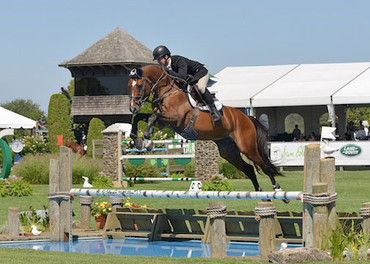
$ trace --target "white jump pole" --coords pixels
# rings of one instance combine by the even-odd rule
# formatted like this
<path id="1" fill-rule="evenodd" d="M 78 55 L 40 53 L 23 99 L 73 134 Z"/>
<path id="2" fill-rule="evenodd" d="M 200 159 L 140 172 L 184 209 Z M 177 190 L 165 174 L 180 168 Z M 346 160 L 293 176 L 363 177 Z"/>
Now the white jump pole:
<path id="1" fill-rule="evenodd" d="M 178 158 L 182 159 L 187 158 L 194 158 L 195 156 L 195 154 L 183 154 L 179 155 L 175 154 L 163 154 L 157 155 L 157 154 L 155 155 L 123 155 L 121 156 L 121 160 L 126 159 L 174 159 Z"/>
<path id="2" fill-rule="evenodd" d="M 178 140 L 174 139 L 176 140 L 153 140 L 152 142 L 155 144 L 180 144 L 193 143 L 196 141 L 192 140 Z M 127 144 L 134 144 L 134 141 L 122 141 L 122 144 L 126 145 Z"/>
<path id="3" fill-rule="evenodd" d="M 270 200 L 274 199 L 283 200 L 302 200 L 303 194 L 302 192 L 286 192 L 282 191 L 272 192 L 257 192 L 217 191 L 170 191 L 148 190 L 127 190 L 105 189 L 71 189 L 70 194 L 77 196 L 94 196 L 117 197 L 137 197 L 160 198 L 175 198 L 198 199 L 247 199 Z"/>
<path id="4" fill-rule="evenodd" d="M 150 177 L 122 177 L 122 181 L 195 181 L 195 178 L 182 177 L 178 178 L 168 178 Z"/>

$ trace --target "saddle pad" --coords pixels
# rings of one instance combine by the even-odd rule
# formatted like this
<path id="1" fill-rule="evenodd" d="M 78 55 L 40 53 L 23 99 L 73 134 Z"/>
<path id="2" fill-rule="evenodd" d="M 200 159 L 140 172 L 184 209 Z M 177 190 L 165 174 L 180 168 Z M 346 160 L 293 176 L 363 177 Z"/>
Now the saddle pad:
<path id="1" fill-rule="evenodd" d="M 203 106 L 197 106 L 197 102 L 192 97 L 190 92 L 191 88 L 189 85 L 187 89 L 188 91 L 188 99 L 190 104 L 193 108 L 197 107 L 202 111 L 210 112 L 209 107 L 207 105 Z M 221 110 L 223 106 L 221 102 L 215 97 L 214 98 L 214 102 L 216 107 L 218 111 L 222 111 Z"/>

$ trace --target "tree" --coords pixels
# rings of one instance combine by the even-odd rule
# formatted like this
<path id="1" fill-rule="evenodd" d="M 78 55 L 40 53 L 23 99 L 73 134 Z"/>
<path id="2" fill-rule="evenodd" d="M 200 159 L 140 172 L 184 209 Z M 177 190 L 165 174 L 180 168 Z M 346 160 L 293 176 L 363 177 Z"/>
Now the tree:
<path id="1" fill-rule="evenodd" d="M 360 121 L 370 120 L 370 108 L 368 107 L 356 107 L 352 108 L 349 108 L 347 113 L 348 117 L 348 122 L 354 122 L 355 125 L 358 126 Z"/>
<path id="2" fill-rule="evenodd" d="M 15 100 L 1 104 L 1 106 L 9 110 L 36 121 L 40 119 L 41 115 L 44 115 L 44 113 L 40 108 L 40 106 L 29 99 L 15 99 Z"/>
<path id="3" fill-rule="evenodd" d="M 103 121 L 101 119 L 97 118 L 92 118 L 89 124 L 87 138 L 87 152 L 86 154 L 91 157 L 92 157 L 92 141 L 96 139 L 103 139 L 103 136 L 101 132 L 106 128 Z"/>
<path id="4" fill-rule="evenodd" d="M 72 130 L 72 118 L 70 114 L 71 110 L 71 105 L 68 99 L 64 95 L 60 94 L 55 94 L 50 97 L 48 112 L 48 120 L 47 127 L 49 132 L 48 137 L 49 145 L 51 152 L 55 152 L 59 149 L 57 145 L 57 135 L 63 135 L 63 144 L 69 139 L 75 141 L 74 134 Z"/>
<path id="5" fill-rule="evenodd" d="M 69 84 L 67 88 L 67 90 L 71 98 L 73 98 L 73 97 L 75 94 L 75 84 L 74 79 L 72 79 Z"/>

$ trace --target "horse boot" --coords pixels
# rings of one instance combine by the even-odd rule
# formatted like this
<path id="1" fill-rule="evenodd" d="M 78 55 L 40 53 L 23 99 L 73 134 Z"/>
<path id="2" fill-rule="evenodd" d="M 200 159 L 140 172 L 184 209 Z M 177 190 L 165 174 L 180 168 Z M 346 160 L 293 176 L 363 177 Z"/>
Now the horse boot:
<path id="1" fill-rule="evenodd" d="M 209 108 L 210 111 L 212 116 L 213 121 L 215 124 L 221 121 L 222 115 L 217 109 L 214 103 L 214 101 L 213 97 L 209 91 L 210 90 L 206 89 L 204 94 L 202 94 L 203 98 Z"/>

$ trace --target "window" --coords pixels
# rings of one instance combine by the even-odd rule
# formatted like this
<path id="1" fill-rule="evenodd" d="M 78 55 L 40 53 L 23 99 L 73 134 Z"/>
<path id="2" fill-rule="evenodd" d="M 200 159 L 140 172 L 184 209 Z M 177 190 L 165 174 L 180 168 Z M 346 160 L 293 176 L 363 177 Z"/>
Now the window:
<path id="1" fill-rule="evenodd" d="M 76 82 L 75 93 L 76 96 L 93 95 L 129 95 L 128 83 L 129 77 L 127 76 L 102 76 L 100 77 L 90 77 L 76 78 Z"/>

